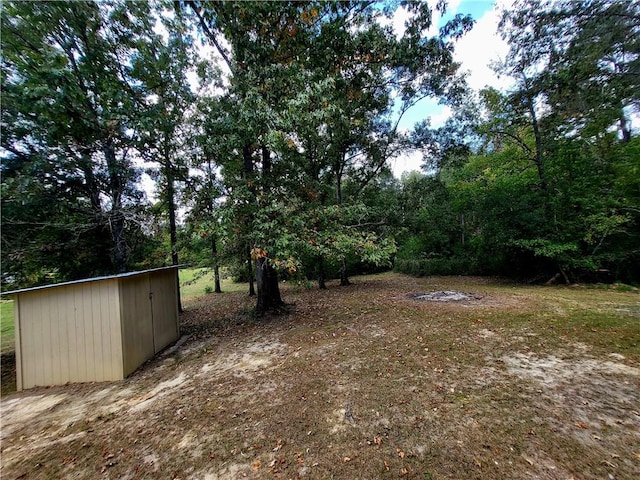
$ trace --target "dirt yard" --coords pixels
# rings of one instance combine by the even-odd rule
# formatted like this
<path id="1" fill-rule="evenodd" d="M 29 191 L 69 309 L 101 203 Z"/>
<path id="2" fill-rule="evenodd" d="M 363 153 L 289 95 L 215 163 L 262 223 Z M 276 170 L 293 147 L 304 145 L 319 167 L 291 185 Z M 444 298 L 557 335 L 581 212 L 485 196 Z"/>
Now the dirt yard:
<path id="1" fill-rule="evenodd" d="M 101 478 L 124 479 L 378 479 L 640 479 L 640 293 L 593 287 L 523 287 L 480 278 L 456 277 L 413 278 L 394 274 L 354 278 L 349 288 L 330 283 L 327 292 L 284 286 L 283 298 L 293 304 L 287 316 L 258 319 L 251 318 L 252 301 L 242 293 L 212 294 L 188 304 L 182 319 L 182 334 L 190 337 L 179 349 L 150 361 L 125 381 L 34 389 L 1 397 L 1 479 Z"/>

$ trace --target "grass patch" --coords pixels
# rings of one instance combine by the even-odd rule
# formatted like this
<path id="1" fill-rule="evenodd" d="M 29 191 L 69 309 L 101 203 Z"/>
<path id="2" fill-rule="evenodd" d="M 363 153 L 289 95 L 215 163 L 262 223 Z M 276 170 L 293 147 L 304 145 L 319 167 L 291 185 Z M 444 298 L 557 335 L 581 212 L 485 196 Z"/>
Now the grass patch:
<path id="1" fill-rule="evenodd" d="M 179 270 L 179 275 L 181 299 L 188 302 L 198 297 L 213 293 L 214 285 L 214 277 L 213 270 L 208 268 L 192 268 L 188 269 L 183 269 Z M 221 278 L 221 288 L 223 293 L 243 291 L 248 292 L 248 284 L 242 283 L 234 283 L 231 278 Z"/>
<path id="2" fill-rule="evenodd" d="M 15 350 L 14 337 L 14 319 L 13 300 L 0 300 L 0 328 L 1 346 L 0 351 L 2 354 Z"/>

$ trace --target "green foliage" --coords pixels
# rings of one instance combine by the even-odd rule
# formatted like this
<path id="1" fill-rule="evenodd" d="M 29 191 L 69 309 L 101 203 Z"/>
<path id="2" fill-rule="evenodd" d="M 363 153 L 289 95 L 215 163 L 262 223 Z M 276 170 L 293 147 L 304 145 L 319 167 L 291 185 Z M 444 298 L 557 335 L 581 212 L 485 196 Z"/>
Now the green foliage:
<path id="1" fill-rule="evenodd" d="M 181 261 L 215 269 L 225 264 L 236 277 L 248 280 L 250 251 L 266 252 L 267 264 L 290 278 L 311 279 L 389 267 L 416 274 L 496 273 L 543 279 L 562 271 L 568 280 L 595 279 L 605 271 L 609 277 L 636 282 L 640 275 L 640 143 L 630 127 L 629 115 L 639 104 L 637 4 L 623 1 L 520 0 L 502 17 L 501 32 L 511 49 L 497 70 L 516 79 L 508 93 L 486 88 L 475 98 L 468 94 L 453 58 L 454 41 L 471 28 L 471 18 L 456 16 L 433 37 L 429 36 L 433 11 L 427 2 L 401 2 L 408 15 L 404 32 L 398 36 L 386 24 L 400 4 L 361 2 L 115 2 L 4 2 L 2 10 L 2 242 L 3 283 L 26 286 Z M 438 129 L 425 120 L 408 133 L 398 129 L 401 116 L 421 98 L 434 97 L 455 108 L 455 116 Z M 390 173 L 387 161 L 410 147 L 422 150 L 428 175 L 412 173 L 397 181 Z M 224 63 L 222 69 L 196 55 L 195 36 L 200 33 Z M 155 183 L 156 205 L 148 205 L 139 187 L 142 160 Z"/>
<path id="2" fill-rule="evenodd" d="M 380 25 L 379 19 L 392 14 L 397 5 L 384 7 L 364 2 L 250 3 L 207 3 L 185 2 L 214 48 L 223 57 L 230 72 L 228 92 L 220 98 L 202 103 L 203 149 L 221 168 L 221 179 L 226 198 L 219 206 L 228 220 L 229 243 L 243 263 L 249 250 L 265 251 L 271 264 L 292 275 L 312 276 L 316 270 L 349 264 L 389 265 L 396 249 L 389 205 L 395 198 L 383 184 L 387 160 L 401 149 L 405 139 L 393 120 L 394 95 L 401 100 L 403 111 L 423 96 L 444 96 L 452 100 L 459 94 L 460 82 L 452 56 L 452 40 L 470 28 L 470 19 L 459 17 L 451 21 L 440 37 L 425 38 L 431 19 L 431 8 L 422 2 L 408 2 L 409 15 L 407 32 L 401 39 Z M 228 48 L 217 41 L 220 35 L 228 41 Z"/>
<path id="3" fill-rule="evenodd" d="M 431 130 L 426 124 L 414 139 L 432 158 L 446 194 L 433 201 L 437 185 L 416 189 L 415 182 L 405 182 L 403 194 L 409 198 L 417 192 L 417 201 L 407 201 L 406 225 L 411 233 L 400 247 L 396 268 L 414 273 L 447 272 L 449 265 L 466 272 L 511 274 L 529 279 L 548 279 L 560 270 L 566 280 L 637 279 L 640 242 L 638 183 L 638 139 L 632 137 L 627 116 L 638 104 L 637 78 L 627 74 L 638 66 L 637 46 L 640 41 L 637 4 L 594 0 L 582 2 L 523 0 L 504 13 L 501 28 L 511 50 L 497 70 L 515 78 L 515 87 L 507 94 L 491 89 L 482 90 L 476 110 L 480 118 L 460 114 L 459 119 L 470 124 L 475 132 L 462 141 L 470 147 L 462 161 L 447 162 L 446 146 L 461 141 L 455 130 Z M 459 237 L 436 220 L 441 217 L 460 220 Z M 433 240 L 445 231 L 450 241 L 449 248 Z M 430 227 L 418 228 L 425 220 Z M 432 207 L 434 215 L 424 215 Z"/>
<path id="4" fill-rule="evenodd" d="M 472 260 L 463 256 L 457 255 L 447 258 L 443 257 L 408 259 L 397 259 L 395 263 L 395 270 L 399 272 L 415 276 L 444 275 L 467 275 L 479 272 L 472 263 Z"/>
<path id="5" fill-rule="evenodd" d="M 110 5 L 84 1 L 80 2 L 4 2 L 2 8 L 2 106 L 3 110 L 2 161 L 2 253 L 4 281 L 11 281 L 14 286 L 39 284 L 49 277 L 56 281 L 125 270 L 130 264 L 131 253 L 140 237 L 141 212 L 138 206 L 142 196 L 136 184 L 139 174 L 132 157 L 133 135 L 140 120 L 138 105 L 141 95 L 131 74 L 131 63 L 142 45 L 151 40 L 152 20 L 148 4 L 116 2 Z"/>

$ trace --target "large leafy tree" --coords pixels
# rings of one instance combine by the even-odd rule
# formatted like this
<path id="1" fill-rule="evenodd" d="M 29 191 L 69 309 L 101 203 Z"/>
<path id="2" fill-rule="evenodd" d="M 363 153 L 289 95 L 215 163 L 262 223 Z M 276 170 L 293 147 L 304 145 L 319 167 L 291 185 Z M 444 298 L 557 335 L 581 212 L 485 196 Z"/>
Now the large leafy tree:
<path id="1" fill-rule="evenodd" d="M 521 99 L 529 98 L 548 108 L 544 118 L 549 127 L 558 128 L 560 135 L 586 137 L 602 135 L 615 124 L 623 141 L 628 142 L 631 137 L 629 115 L 640 106 L 640 8 L 637 3 L 623 0 L 521 0 L 510 9 L 504 11 L 500 27 L 502 35 L 510 44 L 510 52 L 499 70 L 518 79 L 517 93 Z"/>
<path id="2" fill-rule="evenodd" d="M 371 2 L 210 2 L 184 1 L 196 17 L 203 33 L 215 48 L 230 72 L 230 88 L 223 102 L 228 105 L 214 123 L 229 126 L 221 161 L 224 180 L 231 194 L 229 201 L 243 220 L 246 243 L 250 245 L 256 265 L 259 311 L 281 304 L 274 265 L 279 260 L 291 269 L 306 247 L 320 261 L 333 251 L 342 256 L 351 249 L 366 253 L 372 242 L 371 232 L 356 230 L 350 212 L 359 210 L 357 205 L 344 205 L 343 184 L 345 179 L 359 186 L 353 190 L 355 197 L 385 169 L 386 163 L 401 142 L 393 116 L 395 97 L 403 110 L 421 97 L 439 95 L 454 97 L 461 85 L 452 58 L 452 39 L 470 26 L 470 20 L 458 16 L 437 37 L 429 38 L 426 33 L 431 24 L 431 9 L 422 2 L 402 2 L 410 14 L 405 33 L 398 38 L 390 28 L 382 27 L 379 19 L 393 10 Z"/>
<path id="3" fill-rule="evenodd" d="M 180 11 L 163 11 L 157 20 L 166 32 L 166 38 L 159 34 L 150 34 L 150 40 L 139 47 L 133 62 L 132 77 L 139 82 L 139 87 L 145 94 L 139 106 L 143 113 L 137 131 L 136 146 L 143 160 L 152 165 L 151 172 L 156 178 L 157 189 L 167 217 L 170 242 L 171 262 L 174 266 L 179 263 L 177 241 L 177 222 L 176 218 L 178 185 L 186 181 L 188 176 L 188 160 L 193 147 L 194 133 L 192 125 L 193 107 L 196 97 L 187 78 L 188 71 L 194 71 L 196 67 L 196 56 L 193 41 Z"/>
<path id="4" fill-rule="evenodd" d="M 140 193 L 136 186 L 137 172 L 133 162 L 132 147 L 138 120 L 141 94 L 131 72 L 133 57 L 153 29 L 149 3 L 83 2 L 4 2 L 2 10 L 2 43 L 3 253 L 3 270 L 15 279 L 27 281 L 28 272 L 47 269 L 49 252 L 56 251 L 60 256 L 72 249 L 78 262 L 64 261 L 56 262 L 62 278 L 108 271 L 122 272 L 126 270 L 131 251 L 131 233 L 138 231 Z M 94 241 L 97 253 L 90 252 Z"/>

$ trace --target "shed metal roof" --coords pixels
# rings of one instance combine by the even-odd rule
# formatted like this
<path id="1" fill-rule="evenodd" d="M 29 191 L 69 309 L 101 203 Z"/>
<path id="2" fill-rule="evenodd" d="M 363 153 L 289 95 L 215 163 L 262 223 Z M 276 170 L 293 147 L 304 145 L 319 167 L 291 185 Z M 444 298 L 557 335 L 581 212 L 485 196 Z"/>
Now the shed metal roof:
<path id="1" fill-rule="evenodd" d="M 67 286 L 84 283 L 96 281 L 115 279 L 130 277 L 142 274 L 154 272 L 171 269 L 176 269 L 184 265 L 172 265 L 170 266 L 155 268 L 141 271 L 129 272 L 115 275 L 95 277 L 87 279 L 83 279 L 48 285 L 27 288 L 3 292 L 0 295 L 5 296 L 30 292 L 58 287 Z"/>

